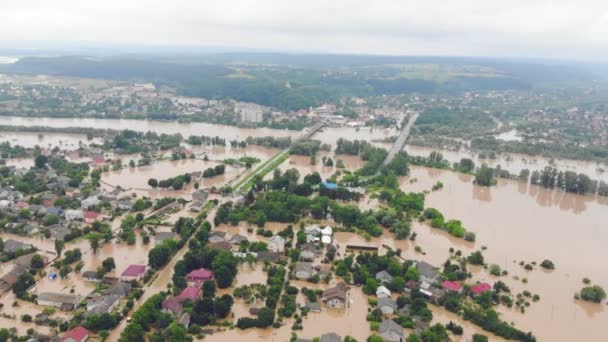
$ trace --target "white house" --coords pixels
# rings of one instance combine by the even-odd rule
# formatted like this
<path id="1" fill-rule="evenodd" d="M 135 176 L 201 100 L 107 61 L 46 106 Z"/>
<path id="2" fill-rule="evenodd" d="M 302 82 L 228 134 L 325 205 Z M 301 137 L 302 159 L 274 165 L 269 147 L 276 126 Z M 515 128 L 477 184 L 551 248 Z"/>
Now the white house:
<path id="1" fill-rule="evenodd" d="M 379 286 L 376 291 L 376 294 L 377 298 L 390 298 L 391 296 L 391 291 L 387 288 L 384 286 Z"/>
<path id="2" fill-rule="evenodd" d="M 268 246 L 268 250 L 272 252 L 281 253 L 283 253 L 285 249 L 285 242 L 286 242 L 284 238 L 278 235 L 274 235 L 269 239 Z"/>
<path id="3" fill-rule="evenodd" d="M 333 231 L 331 227 L 329 226 L 327 226 L 321 230 L 322 237 L 321 238 L 321 242 L 324 244 L 330 244 L 332 241 L 332 237 Z"/>

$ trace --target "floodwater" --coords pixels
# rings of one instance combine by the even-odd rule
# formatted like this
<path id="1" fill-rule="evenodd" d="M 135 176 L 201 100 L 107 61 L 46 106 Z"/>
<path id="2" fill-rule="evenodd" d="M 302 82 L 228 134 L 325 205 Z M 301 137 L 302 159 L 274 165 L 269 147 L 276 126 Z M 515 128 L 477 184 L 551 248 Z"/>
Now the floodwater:
<path id="1" fill-rule="evenodd" d="M 8 142 L 12 145 L 19 145 L 26 148 L 31 148 L 38 146 L 51 149 L 55 147 L 58 147 L 63 150 L 72 150 L 77 149 L 81 146 L 85 146 L 94 143 L 101 143 L 103 139 L 97 138 L 88 141 L 86 135 L 82 134 L 65 133 L 43 132 L 39 133 L 35 132 L 14 132 L 0 132 L 0 142 Z"/>
<path id="2" fill-rule="evenodd" d="M 416 156 L 427 156 L 434 151 L 438 151 L 442 153 L 443 157 L 451 163 L 459 162 L 462 158 L 469 158 L 473 160 L 477 166 L 484 164 L 494 167 L 500 165 L 502 169 L 507 170 L 511 173 L 517 175 L 522 169 L 529 169 L 530 171 L 541 170 L 546 166 L 553 165 L 562 171 L 573 171 L 586 174 L 594 179 L 608 181 L 607 165 L 592 161 L 580 161 L 564 159 L 557 159 L 553 160 L 540 156 L 534 156 L 519 154 L 503 154 L 494 159 L 481 159 L 475 154 L 470 151 L 465 150 L 455 151 L 445 150 L 429 147 L 417 146 L 406 144 L 404 149 L 408 154 Z M 383 145 L 388 148 L 390 144 Z"/>
<path id="3" fill-rule="evenodd" d="M 294 138 L 302 134 L 298 131 L 280 130 L 265 128 L 251 129 L 204 123 L 182 123 L 171 121 L 157 121 L 145 120 L 78 118 L 37 118 L 2 116 L 0 120 L 0 125 L 27 126 L 46 126 L 59 128 L 72 127 L 82 127 L 106 129 L 130 129 L 143 132 L 150 131 L 158 133 L 172 134 L 179 133 L 186 137 L 193 135 L 222 136 L 228 140 L 243 140 L 250 136 L 258 137 L 265 136 L 285 137 L 290 136 Z M 405 150 L 412 155 L 422 155 L 427 156 L 430 152 L 439 150 L 443 153 L 444 157 L 452 163 L 458 161 L 462 158 L 472 158 L 477 164 L 486 163 L 491 166 L 499 164 L 505 169 L 517 174 L 521 169 L 527 168 L 531 170 L 541 169 L 552 161 L 547 158 L 513 154 L 505 155 L 493 160 L 480 160 L 469 151 L 450 151 L 418 146 L 406 145 Z M 380 147 L 390 148 L 391 144 L 382 141 L 387 138 L 396 136 L 398 132 L 395 128 L 371 127 L 354 128 L 350 127 L 326 127 L 312 137 L 335 147 L 336 139 L 343 138 L 349 140 L 359 139 L 371 142 Z M 607 166 L 592 162 L 559 159 L 555 161 L 559 169 L 582 172 L 594 178 L 608 180 L 605 170 Z M 29 132 L 25 133 L 6 132 L 2 134 L 21 141 L 21 134 L 32 135 L 23 144 L 41 145 L 37 134 Z M 50 140 L 44 143 L 54 142 L 58 143 L 65 134 L 58 138 L 50 138 L 51 133 L 44 133 L 45 138 L 48 134 Z M 83 134 L 80 138 L 75 138 L 66 143 L 76 144 L 80 141 L 87 142 Z"/>
<path id="4" fill-rule="evenodd" d="M 220 164 L 216 162 L 193 159 L 183 159 L 174 161 L 158 161 L 146 166 L 138 167 L 127 167 L 119 170 L 106 172 L 102 175 L 102 179 L 106 182 L 112 185 L 124 188 L 143 189 L 150 188 L 147 183 L 149 178 L 155 178 L 160 181 L 161 180 L 197 171 L 203 171 L 206 169 Z M 203 187 L 217 185 L 228 179 L 235 170 L 227 165 L 225 174 L 210 178 L 203 178 L 198 183 Z"/>
<path id="5" fill-rule="evenodd" d="M 506 309 L 500 309 L 506 320 L 515 322 L 516 326 L 526 331 L 531 330 L 540 340 L 555 341 L 571 341 L 583 335 L 588 341 L 604 341 L 607 335 L 602 324 L 608 319 L 608 311 L 603 304 L 592 304 L 575 301 L 572 296 L 583 287 L 582 278 L 589 277 L 595 285 L 608 286 L 608 274 L 597 262 L 608 257 L 605 244 L 608 239 L 608 231 L 602 224 L 608 217 L 606 202 L 602 199 L 553 191 L 511 180 L 499 180 L 498 185 L 490 188 L 473 185 L 471 176 L 446 171 L 417 167 L 413 167 L 410 178 L 416 178 L 417 182 L 411 184 L 405 179 L 402 189 L 412 191 L 427 189 L 438 180 L 444 183 L 444 188 L 427 195 L 426 206 L 438 208 L 448 219 L 459 219 L 467 229 L 477 234 L 477 242 L 473 244 L 463 242 L 455 246 L 447 234 L 439 231 L 445 241 L 438 246 L 436 239 L 429 239 L 428 232 L 437 231 L 425 225 L 413 226 L 418 235 L 416 243 L 420 245 L 429 257 L 442 254 L 447 256 L 447 248 L 453 246 L 467 254 L 484 246 L 488 248 L 484 253 L 487 263 L 494 263 L 509 271 L 509 276 L 502 279 L 517 293 L 526 289 L 541 296 L 541 301 L 532 304 L 525 314 Z M 554 271 L 546 272 L 538 268 L 533 271 L 526 271 L 519 265 L 519 261 L 538 262 L 548 258 L 557 265 Z M 486 274 L 482 280 L 493 282 L 497 280 Z M 527 284 L 513 278 L 514 275 L 528 280 Z"/>
<path id="6" fill-rule="evenodd" d="M 299 135 L 299 131 L 279 130 L 264 128 L 240 128 L 233 126 L 220 125 L 205 123 L 181 123 L 173 121 L 162 121 L 119 119 L 72 118 L 36 118 L 4 116 L 0 118 L 0 125 L 25 126 L 44 126 L 61 128 L 70 127 L 82 127 L 102 129 L 112 129 L 119 130 L 128 129 L 143 132 L 151 131 L 157 133 L 174 134 L 179 133 L 186 137 L 191 135 L 220 136 L 228 140 L 243 140 L 249 136 L 273 136 L 278 137 L 295 136 Z"/>

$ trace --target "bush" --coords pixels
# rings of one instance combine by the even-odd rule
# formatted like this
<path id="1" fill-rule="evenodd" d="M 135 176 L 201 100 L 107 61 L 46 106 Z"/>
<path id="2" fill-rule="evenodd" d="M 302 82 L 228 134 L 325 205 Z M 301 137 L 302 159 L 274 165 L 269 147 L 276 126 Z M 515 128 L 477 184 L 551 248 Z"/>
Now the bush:
<path id="1" fill-rule="evenodd" d="M 581 299 L 592 302 L 599 303 L 606 298 L 606 293 L 602 287 L 596 285 L 592 286 L 584 287 L 581 291 L 580 295 Z"/>
<path id="2" fill-rule="evenodd" d="M 542 267 L 549 270 L 553 270 L 555 267 L 554 263 L 551 261 L 547 259 L 546 259 L 542 261 L 540 265 Z"/>
<path id="3" fill-rule="evenodd" d="M 490 264 L 489 270 L 490 274 L 494 275 L 495 276 L 500 276 L 501 274 L 501 270 L 500 266 L 496 264 L 492 264 L 491 266 Z"/>

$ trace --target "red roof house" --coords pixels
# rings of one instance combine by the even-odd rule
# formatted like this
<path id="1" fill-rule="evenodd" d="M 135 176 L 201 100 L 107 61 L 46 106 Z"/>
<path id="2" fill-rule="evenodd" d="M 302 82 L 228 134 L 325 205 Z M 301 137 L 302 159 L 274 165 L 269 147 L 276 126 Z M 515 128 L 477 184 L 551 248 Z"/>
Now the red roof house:
<path id="1" fill-rule="evenodd" d="M 91 223 L 95 222 L 98 218 L 99 214 L 97 212 L 91 211 L 86 211 L 84 215 L 84 219 L 85 223 Z"/>
<path id="2" fill-rule="evenodd" d="M 213 280 L 213 272 L 209 270 L 204 268 L 199 268 L 201 269 L 194 270 L 187 274 L 186 279 L 190 282 L 198 283 L 209 280 Z"/>
<path id="3" fill-rule="evenodd" d="M 93 161 L 95 165 L 100 165 L 105 164 L 105 160 L 103 156 L 97 156 L 93 158 Z"/>
<path id="4" fill-rule="evenodd" d="M 24 209 L 29 208 L 29 204 L 27 202 L 23 201 L 19 201 L 15 203 L 15 207 L 18 209 Z"/>
<path id="5" fill-rule="evenodd" d="M 122 272 L 121 276 L 121 280 L 126 281 L 138 280 L 142 279 L 144 275 L 147 270 L 147 266 L 143 265 L 137 265 L 133 264 L 135 265 L 130 265 Z"/>
<path id="6" fill-rule="evenodd" d="M 173 313 L 178 314 L 182 311 L 182 303 L 187 300 L 195 301 L 198 298 L 200 293 L 200 289 L 195 287 L 188 287 L 182 291 L 179 295 L 168 299 L 162 302 L 162 308 L 165 310 L 173 312 Z"/>
<path id="7" fill-rule="evenodd" d="M 478 295 L 489 291 L 492 289 L 491 285 L 487 283 L 481 283 L 471 287 L 471 291 L 474 295 Z"/>
<path id="8" fill-rule="evenodd" d="M 87 340 L 89 336 L 89 331 L 85 328 L 81 326 L 78 326 L 68 331 L 63 335 L 62 340 L 62 341 L 71 342 L 82 342 L 87 341 Z"/>
<path id="9" fill-rule="evenodd" d="M 460 282 L 456 281 L 445 281 L 442 283 L 442 287 L 448 291 L 459 292 L 462 290 L 462 285 Z"/>

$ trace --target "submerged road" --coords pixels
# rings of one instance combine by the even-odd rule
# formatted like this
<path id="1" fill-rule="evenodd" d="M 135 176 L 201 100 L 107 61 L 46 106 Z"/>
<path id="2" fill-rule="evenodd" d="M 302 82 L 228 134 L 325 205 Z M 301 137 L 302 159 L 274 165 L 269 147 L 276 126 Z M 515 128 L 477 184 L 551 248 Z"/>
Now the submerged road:
<path id="1" fill-rule="evenodd" d="M 409 120 L 402 130 L 399 136 L 393 145 L 387 156 L 387 157 L 384 161 L 383 165 L 389 164 L 393 159 L 404 147 L 411 130 L 411 128 L 415 122 L 419 114 L 420 113 L 415 113 L 410 116 Z"/>

